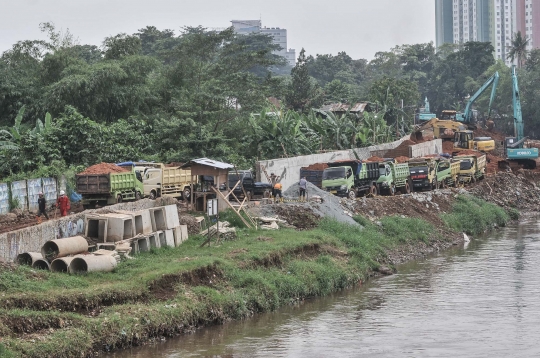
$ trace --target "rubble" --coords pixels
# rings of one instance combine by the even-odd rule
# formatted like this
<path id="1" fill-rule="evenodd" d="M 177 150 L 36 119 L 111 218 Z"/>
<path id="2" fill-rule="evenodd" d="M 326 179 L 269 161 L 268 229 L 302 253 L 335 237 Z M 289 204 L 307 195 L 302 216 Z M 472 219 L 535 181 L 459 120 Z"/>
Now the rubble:
<path id="1" fill-rule="evenodd" d="M 473 195 L 495 204 L 504 208 L 512 208 L 520 210 L 533 211 L 540 210 L 540 190 L 537 184 L 540 182 L 540 173 L 524 170 L 520 170 L 516 173 L 508 172 L 500 172 L 495 175 L 486 177 L 486 178 L 467 190 Z"/>
<path id="2" fill-rule="evenodd" d="M 201 231 L 201 235 L 206 236 L 211 236 L 209 237 L 216 236 L 219 232 L 219 238 L 223 240 L 234 240 L 237 236 L 236 232 L 236 228 L 230 226 L 230 223 L 227 221 L 220 221 L 207 229 L 202 232 Z"/>

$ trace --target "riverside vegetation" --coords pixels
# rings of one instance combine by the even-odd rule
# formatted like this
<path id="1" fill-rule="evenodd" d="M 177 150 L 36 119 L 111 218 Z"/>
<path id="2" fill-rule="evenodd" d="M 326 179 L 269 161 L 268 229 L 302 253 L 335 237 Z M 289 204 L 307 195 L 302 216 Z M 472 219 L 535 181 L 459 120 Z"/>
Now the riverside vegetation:
<path id="1" fill-rule="evenodd" d="M 260 313 L 360 284 L 374 275 L 391 273 L 396 262 L 389 257 L 396 251 L 416 252 L 419 247 L 448 247 L 455 243 L 455 232 L 448 229 L 448 235 L 443 235 L 429 223 L 421 219 L 389 215 L 376 224 L 362 217 L 354 217 L 364 228 L 323 218 L 316 229 L 301 231 L 285 229 L 275 231 L 256 231 L 240 228 L 237 240 L 223 242 L 218 246 L 200 248 L 204 237 L 194 236 L 178 248 L 164 248 L 141 254 L 135 260 L 123 261 L 112 273 L 93 273 L 80 276 L 36 271 L 23 266 L 0 269 L 0 352 L 3 357 L 54 357 L 92 356 L 100 352 L 142 344 L 151 339 L 188 332 L 199 326 L 221 323 L 231 319 L 242 319 Z M 476 233 L 491 229 L 494 222 L 503 227 L 511 218 L 503 209 L 469 196 L 459 196 L 454 203 L 454 209 L 443 217 L 451 228 Z"/>

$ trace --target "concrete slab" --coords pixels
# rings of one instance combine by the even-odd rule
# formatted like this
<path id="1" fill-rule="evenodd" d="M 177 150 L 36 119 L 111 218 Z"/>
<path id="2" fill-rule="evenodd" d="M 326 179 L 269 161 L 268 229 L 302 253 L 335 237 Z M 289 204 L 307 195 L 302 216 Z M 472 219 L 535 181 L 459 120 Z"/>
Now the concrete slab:
<path id="1" fill-rule="evenodd" d="M 186 241 L 188 238 L 188 226 L 186 225 L 180 225 L 181 234 L 182 240 L 182 242 Z"/>
<path id="2" fill-rule="evenodd" d="M 177 226 L 180 225 L 179 220 L 178 213 L 178 209 L 176 205 L 166 205 L 168 206 L 164 206 L 165 211 L 166 229 L 172 229 Z"/>
<path id="3" fill-rule="evenodd" d="M 175 247 L 175 241 L 173 231 L 173 229 L 168 229 L 168 230 L 163 231 L 164 237 L 165 246 L 171 247 Z M 164 246 L 162 240 L 162 247 Z"/>
<path id="4" fill-rule="evenodd" d="M 180 226 L 178 226 L 173 229 L 172 230 L 174 238 L 174 242 L 176 247 L 180 246 L 180 243 L 181 245 L 183 241 L 182 238 L 182 234 Z"/>

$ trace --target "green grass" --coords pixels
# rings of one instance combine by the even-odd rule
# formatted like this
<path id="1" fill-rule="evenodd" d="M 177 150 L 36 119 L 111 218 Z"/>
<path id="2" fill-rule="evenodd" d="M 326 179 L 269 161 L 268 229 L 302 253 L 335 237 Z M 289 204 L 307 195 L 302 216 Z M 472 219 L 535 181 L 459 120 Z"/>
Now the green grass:
<path id="1" fill-rule="evenodd" d="M 274 231 L 257 231 L 238 228 L 238 239 L 200 248 L 205 238 L 195 235 L 179 247 L 154 250 L 138 255 L 136 259 L 122 262 L 113 272 L 71 276 L 59 273 L 38 272 L 20 266 L 14 272 L 0 271 L 0 308 L 0 333 L 4 338 L 0 348 L 17 356 L 37 357 L 50 356 L 66 357 L 80 356 L 93 351 L 117 349 L 137 344 L 155 336 L 179 333 L 188 327 L 245 318 L 311 297 L 324 295 L 353 285 L 368 278 L 373 270 L 383 264 L 388 265 L 388 252 L 403 245 L 411 247 L 441 239 L 431 224 L 418 219 L 393 216 L 380 219 L 380 226 L 360 217 L 354 219 L 364 227 L 350 225 L 327 219 L 321 221 L 318 228 L 307 231 L 285 229 Z M 17 322 L 23 325 L 33 322 L 45 329 L 42 338 L 33 341 L 12 331 L 8 322 Z M 164 287 L 174 289 L 163 297 L 153 296 L 152 284 L 170 279 Z M 72 307 L 100 307 L 101 313 L 95 317 L 74 312 Z M 470 206 L 469 199 L 461 198 L 456 203 L 455 210 Z M 495 218 L 500 225 L 505 216 L 494 210 Z M 446 218 L 450 222 L 455 219 L 453 215 L 461 215 L 460 211 L 455 211 Z M 189 281 L 182 281 L 179 277 L 189 277 Z M 485 203 L 472 202 L 483 208 Z M 70 322 L 63 327 L 58 322 Z M 204 272 L 197 277 L 194 272 Z"/>
<path id="2" fill-rule="evenodd" d="M 499 226 L 505 226 L 510 219 L 509 214 L 503 209 L 495 205 L 474 197 L 467 195 L 459 195 L 453 205 L 452 212 L 441 216 L 448 227 L 458 232 L 464 232 L 471 235 L 476 235 L 490 230 L 495 223 Z"/>

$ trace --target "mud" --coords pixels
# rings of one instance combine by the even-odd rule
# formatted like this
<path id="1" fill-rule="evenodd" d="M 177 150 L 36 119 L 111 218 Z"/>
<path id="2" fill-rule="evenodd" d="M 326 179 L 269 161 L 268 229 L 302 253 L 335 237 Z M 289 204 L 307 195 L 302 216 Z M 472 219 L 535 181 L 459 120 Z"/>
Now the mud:
<path id="1" fill-rule="evenodd" d="M 118 173 L 129 172 L 129 170 L 123 167 L 117 166 L 116 164 L 110 163 L 101 163 L 94 165 L 87 168 L 82 172 L 78 174 L 99 174 Z"/>

